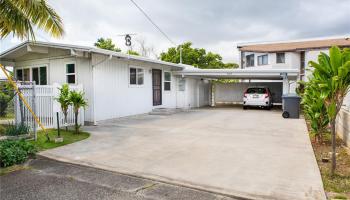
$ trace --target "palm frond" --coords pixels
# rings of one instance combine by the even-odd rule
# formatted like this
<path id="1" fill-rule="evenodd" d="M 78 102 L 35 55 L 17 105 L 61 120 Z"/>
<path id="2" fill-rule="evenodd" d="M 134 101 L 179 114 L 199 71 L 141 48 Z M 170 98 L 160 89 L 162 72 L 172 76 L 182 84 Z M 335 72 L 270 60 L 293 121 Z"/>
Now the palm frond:
<path id="1" fill-rule="evenodd" d="M 30 38 L 35 40 L 35 34 L 34 36 L 33 25 L 40 29 L 42 29 L 54 37 L 59 37 L 63 36 L 64 32 L 63 25 L 62 21 L 58 14 L 46 3 L 46 0 L 0 0 L 0 38 L 3 38 L 12 33 L 21 39 L 25 39 Z"/>

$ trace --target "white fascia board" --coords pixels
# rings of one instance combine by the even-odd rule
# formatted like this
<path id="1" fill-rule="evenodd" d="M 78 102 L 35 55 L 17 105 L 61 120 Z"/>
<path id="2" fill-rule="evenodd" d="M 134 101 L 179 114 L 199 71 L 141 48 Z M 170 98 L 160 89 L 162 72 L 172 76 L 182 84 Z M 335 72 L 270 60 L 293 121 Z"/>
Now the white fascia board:
<path id="1" fill-rule="evenodd" d="M 297 73 L 300 71 L 297 69 L 292 69 L 288 68 L 282 69 L 200 69 L 197 68 L 193 69 L 186 69 L 176 73 L 207 73 L 205 72 L 214 73 L 250 73 L 254 74 L 259 73 Z"/>
<path id="2" fill-rule="evenodd" d="M 180 72 L 175 72 L 174 75 L 187 76 L 209 77 L 216 78 L 235 78 L 240 79 L 240 78 L 244 79 L 257 78 L 263 79 L 261 78 L 268 79 L 278 79 L 282 78 L 282 75 L 286 73 L 289 77 L 296 77 L 299 73 L 297 69 L 258 69 L 260 70 L 254 69 L 190 69 L 192 70 L 186 69 L 188 70 L 178 71 Z"/>
<path id="3" fill-rule="evenodd" d="M 34 45 L 48 47 L 66 49 L 76 51 L 83 51 L 90 52 L 107 55 L 109 56 L 112 55 L 112 56 L 121 58 L 134 60 L 137 61 L 146 62 L 163 65 L 174 67 L 176 69 L 181 70 L 186 68 L 186 67 L 180 64 L 178 64 L 152 59 L 140 56 L 130 55 L 118 52 L 107 50 L 92 47 L 80 46 L 76 45 L 64 44 L 47 42 L 35 41 L 37 42 L 26 41 L 0 54 L 0 58 L 4 57 L 8 54 L 17 50 L 18 49 L 28 45 Z"/>
<path id="4" fill-rule="evenodd" d="M 111 55 L 118 58 L 128 59 L 137 61 L 146 62 L 163 65 L 174 67 L 181 70 L 185 68 L 185 67 L 178 64 L 168 62 L 157 60 L 152 59 L 140 56 L 130 55 L 118 52 L 111 51 L 102 49 L 92 48 L 91 47 L 90 52 L 91 52 L 99 54 L 110 55 Z"/>

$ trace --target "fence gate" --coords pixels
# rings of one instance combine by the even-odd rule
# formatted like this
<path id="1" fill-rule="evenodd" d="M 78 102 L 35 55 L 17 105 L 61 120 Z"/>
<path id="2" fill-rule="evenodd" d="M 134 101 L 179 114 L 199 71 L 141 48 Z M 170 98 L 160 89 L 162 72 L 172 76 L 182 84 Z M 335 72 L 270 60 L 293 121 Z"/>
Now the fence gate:
<path id="1" fill-rule="evenodd" d="M 64 125 L 64 116 L 60 108 L 60 104 L 56 100 L 59 94 L 59 88 L 62 86 L 58 84 L 50 85 L 36 85 L 30 82 L 21 82 L 17 83 L 19 89 L 45 128 L 57 128 L 57 121 L 56 112 L 59 112 L 59 119 L 60 125 Z M 15 114 L 15 119 L 16 123 L 25 123 L 34 130 L 38 128 L 38 126 L 30 112 L 25 107 L 22 102 L 17 95 L 14 102 Z M 71 105 L 68 110 L 67 123 L 68 127 L 74 125 L 74 111 Z M 79 112 L 79 116 L 78 123 L 83 125 L 84 121 L 84 111 L 82 108 Z M 70 86 L 70 90 L 83 91 L 82 84 L 77 86 Z"/>

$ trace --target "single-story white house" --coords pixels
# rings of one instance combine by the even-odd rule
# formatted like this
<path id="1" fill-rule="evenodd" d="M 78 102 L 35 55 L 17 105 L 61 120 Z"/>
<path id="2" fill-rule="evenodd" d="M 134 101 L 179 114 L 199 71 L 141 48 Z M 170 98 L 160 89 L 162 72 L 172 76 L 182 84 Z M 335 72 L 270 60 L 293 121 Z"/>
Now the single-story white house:
<path id="1" fill-rule="evenodd" d="M 186 78 L 179 76 L 175 76 L 174 72 L 183 70 L 187 68 L 193 68 L 190 66 L 170 63 L 138 56 L 129 55 L 112 51 L 89 47 L 43 42 L 25 42 L 0 54 L 0 62 L 5 66 L 14 66 L 15 78 L 20 81 L 35 81 L 37 85 L 45 85 L 62 84 L 67 83 L 71 85 L 82 85 L 84 91 L 89 104 L 84 113 L 84 120 L 87 122 L 92 122 L 150 112 L 155 108 L 191 108 L 209 105 L 209 81 L 198 77 Z"/>

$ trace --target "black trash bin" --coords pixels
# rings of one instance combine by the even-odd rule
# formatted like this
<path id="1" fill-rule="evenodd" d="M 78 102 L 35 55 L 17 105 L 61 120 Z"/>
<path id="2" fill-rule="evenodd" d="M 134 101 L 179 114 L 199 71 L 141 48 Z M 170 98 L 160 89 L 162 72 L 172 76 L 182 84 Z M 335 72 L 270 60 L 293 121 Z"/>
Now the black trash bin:
<path id="1" fill-rule="evenodd" d="M 284 95 L 282 96 L 283 106 L 283 112 L 282 114 L 283 118 L 299 118 L 300 112 L 300 102 L 301 98 L 298 95 L 294 94 L 287 94 L 289 95 Z"/>

